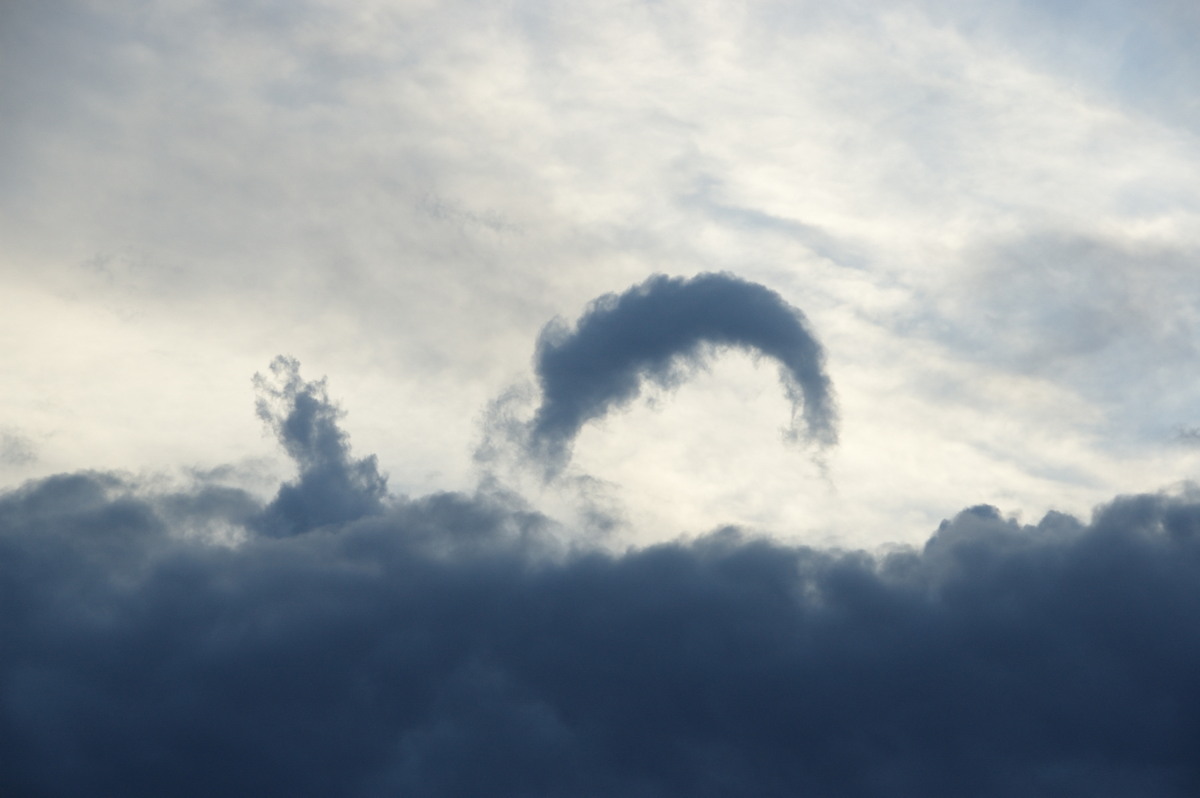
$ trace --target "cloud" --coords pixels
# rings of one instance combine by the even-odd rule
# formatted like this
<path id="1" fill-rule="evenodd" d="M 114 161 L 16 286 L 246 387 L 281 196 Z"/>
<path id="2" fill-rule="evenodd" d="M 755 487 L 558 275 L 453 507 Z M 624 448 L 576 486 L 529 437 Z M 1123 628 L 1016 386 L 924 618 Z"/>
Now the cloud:
<path id="1" fill-rule="evenodd" d="M 903 547 L 881 554 L 785 545 L 723 528 L 701 538 L 618 553 L 552 546 L 553 521 L 503 493 L 441 493 L 410 500 L 388 496 L 370 458 L 353 460 L 323 382 L 303 381 L 294 360 L 279 358 L 260 383 L 261 410 L 302 472 L 265 506 L 238 488 L 205 484 L 167 491 L 118 475 L 90 472 L 53 476 L 0 495 L 0 793 L 7 795 L 590 795 L 846 795 L 861 796 L 1194 795 L 1200 783 L 1195 746 L 1200 714 L 1200 493 L 1127 496 L 1098 509 L 1090 524 L 1056 513 L 1025 527 L 982 505 L 945 522 L 921 549 Z M 244 528 L 237 545 L 194 533 L 223 523 Z"/>
<path id="2" fill-rule="evenodd" d="M 636 399 L 645 381 L 669 388 L 681 382 L 691 370 L 701 365 L 714 350 L 738 346 L 778 360 L 782 382 L 793 407 L 793 423 L 801 408 L 808 436 L 821 445 L 832 445 L 837 439 L 835 411 L 830 380 L 824 370 L 824 353 L 801 312 L 768 288 L 724 273 L 707 273 L 688 279 L 657 275 L 623 293 L 606 295 L 594 300 L 573 329 L 554 321 L 543 330 L 537 346 L 536 368 L 543 398 L 530 427 L 531 448 L 555 470 L 569 458 L 571 443 L 584 424 Z"/>
<path id="3" fill-rule="evenodd" d="M 954 334 L 946 336 L 948 343 L 968 351 L 977 359 L 992 359 L 1012 369 L 1035 373 L 1068 374 L 1073 382 L 1111 387 L 1121 381 L 1115 377 L 1099 378 L 1106 370 L 1126 375 L 1134 364 L 1152 350 L 1163 368 L 1177 368 L 1195 358 L 1197 322 L 1186 300 L 1198 287 L 1193 265 L 1196 255 L 1194 247 L 1171 247 L 1152 240 L 1084 235 L 1068 230 L 1044 229 L 982 247 L 972 257 L 981 265 L 947 293 L 953 300 L 947 310 Z M 988 297 L 986 312 L 964 309 L 964 302 L 973 296 Z"/>
<path id="4" fill-rule="evenodd" d="M 281 443 L 300 471 L 298 480 L 281 486 L 275 498 L 265 509 L 257 525 L 268 534 L 281 535 L 297 534 L 323 525 L 348 521 L 381 511 L 387 490 L 385 477 L 379 473 L 374 455 L 356 460 L 350 458 L 348 441 L 336 422 L 342 413 L 329 399 L 324 381 L 306 382 L 299 376 L 299 363 L 293 358 L 279 356 L 271 364 L 271 379 L 256 374 L 255 384 L 261 394 L 257 402 L 257 413 L 275 432 Z"/>
<path id="5" fill-rule="evenodd" d="M 22 466 L 35 462 L 37 458 L 34 446 L 27 436 L 23 435 L 20 431 L 8 428 L 0 428 L 0 465 Z"/>

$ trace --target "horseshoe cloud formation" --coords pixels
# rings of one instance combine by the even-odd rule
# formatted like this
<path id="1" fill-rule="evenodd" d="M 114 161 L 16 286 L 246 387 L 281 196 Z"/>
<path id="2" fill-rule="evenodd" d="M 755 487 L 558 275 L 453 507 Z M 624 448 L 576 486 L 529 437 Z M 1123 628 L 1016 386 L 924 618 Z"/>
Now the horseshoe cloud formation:
<path id="1" fill-rule="evenodd" d="M 645 381 L 668 387 L 679 383 L 714 350 L 729 347 L 748 349 L 775 359 L 780 365 L 780 378 L 793 405 L 792 431 L 795 435 L 796 412 L 802 412 L 807 437 L 824 447 L 837 441 L 836 417 L 830 381 L 824 370 L 824 353 L 801 312 L 768 288 L 725 273 L 705 273 L 689 279 L 657 275 L 623 293 L 606 295 L 594 300 L 573 329 L 558 320 L 545 327 L 537 343 L 536 368 L 543 400 L 531 424 L 530 447 L 556 471 L 569 457 L 571 443 L 584 424 L 636 399 Z"/>
<path id="2" fill-rule="evenodd" d="M 160 480 L 91 471 L 50 476 L 0 494 L 0 795 L 73 797 L 258 795 L 441 798 L 445 796 L 853 796 L 857 798 L 1068 795 L 1184 798 L 1200 791 L 1200 491 L 1118 497 L 1084 521 L 1057 512 L 1024 526 L 983 505 L 944 521 L 924 545 L 875 553 L 787 545 L 731 530 L 620 553 L 558 546 L 556 522 L 506 492 L 441 493 L 410 499 L 390 494 L 373 458 L 355 458 L 323 381 L 304 381 L 294 360 L 280 358 L 259 382 L 260 414 L 297 465 L 298 475 L 265 502 L 220 468 L 173 489 Z"/>

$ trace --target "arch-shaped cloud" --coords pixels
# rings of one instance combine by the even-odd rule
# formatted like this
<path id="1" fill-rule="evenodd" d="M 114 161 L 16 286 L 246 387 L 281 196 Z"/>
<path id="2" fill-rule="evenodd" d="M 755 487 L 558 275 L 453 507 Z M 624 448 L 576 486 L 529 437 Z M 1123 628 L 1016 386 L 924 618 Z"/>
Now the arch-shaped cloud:
<path id="1" fill-rule="evenodd" d="M 715 348 L 736 347 L 755 351 L 779 361 L 781 379 L 793 407 L 793 426 L 801 410 L 807 437 L 823 446 L 837 442 L 836 415 L 822 347 L 808 327 L 804 314 L 769 288 L 725 273 L 705 273 L 689 279 L 657 275 L 621 294 L 609 294 L 594 300 L 573 329 L 556 320 L 544 329 L 537 345 L 536 368 L 543 399 L 531 424 L 530 441 L 533 450 L 553 469 L 568 459 L 571 443 L 584 424 L 636 398 L 644 381 L 667 386 L 675 384 Z"/>

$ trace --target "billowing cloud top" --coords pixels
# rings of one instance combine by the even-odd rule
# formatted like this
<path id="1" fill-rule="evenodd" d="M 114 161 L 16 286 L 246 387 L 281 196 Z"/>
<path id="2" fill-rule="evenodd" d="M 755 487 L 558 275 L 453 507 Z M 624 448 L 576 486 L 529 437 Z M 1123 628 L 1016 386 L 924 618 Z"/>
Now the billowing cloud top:
<path id="1" fill-rule="evenodd" d="M 1045 795 L 1194 796 L 1200 786 L 1200 498 L 1148 495 L 1120 498 L 1098 511 L 1091 524 L 1053 513 L 1034 526 L 1019 526 L 989 507 L 971 508 L 944 524 L 921 550 L 900 548 L 884 556 L 786 545 L 729 531 L 619 554 L 554 548 L 550 520 L 504 495 L 435 494 L 411 501 L 387 496 L 370 460 L 353 460 L 323 384 L 301 381 L 294 361 L 283 359 L 263 385 L 266 417 L 301 470 L 266 506 L 238 487 L 205 484 L 168 492 L 113 474 L 75 473 L 35 481 L 0 497 L 0 794 L 16 796 L 726 796 L 1016 796 Z M 241 530 L 242 543 L 229 545 L 221 529 Z"/>
<path id="2" fill-rule="evenodd" d="M 769 288 L 723 273 L 707 273 L 688 279 L 657 275 L 621 294 L 609 294 L 595 300 L 572 330 L 558 321 L 545 327 L 537 345 L 536 367 L 543 398 L 532 424 L 531 444 L 553 469 L 568 458 L 571 442 L 584 424 L 636 398 L 644 380 L 666 386 L 676 384 L 714 348 L 735 347 L 753 350 L 779 361 L 781 378 L 795 413 L 801 409 L 809 437 L 824 446 L 837 442 L 836 418 L 830 381 L 825 372 L 823 350 L 807 326 L 804 315 Z"/>

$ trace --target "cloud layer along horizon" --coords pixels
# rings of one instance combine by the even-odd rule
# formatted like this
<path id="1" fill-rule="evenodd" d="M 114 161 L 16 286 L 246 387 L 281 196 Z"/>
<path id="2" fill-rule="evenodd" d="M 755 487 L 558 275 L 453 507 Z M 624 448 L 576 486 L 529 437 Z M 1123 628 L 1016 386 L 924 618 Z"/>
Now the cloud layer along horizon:
<path id="1" fill-rule="evenodd" d="M 898 547 L 881 554 L 787 545 L 722 528 L 691 542 L 665 543 L 619 553 L 570 545 L 570 531 L 504 492 L 436 493 L 409 500 L 389 494 L 371 459 L 354 459 L 323 383 L 301 380 L 295 361 L 280 358 L 259 385 L 263 415 L 300 471 L 266 504 L 235 484 L 201 479 L 187 488 L 166 488 L 115 473 L 81 472 L 34 480 L 0 497 L 0 794 L 27 796 L 329 796 L 795 796 L 1192 796 L 1200 789 L 1200 504 L 1196 492 L 1118 497 L 1085 522 L 1053 512 L 1036 525 L 1021 525 L 984 506 L 966 509 L 940 527 L 922 548 Z"/>

